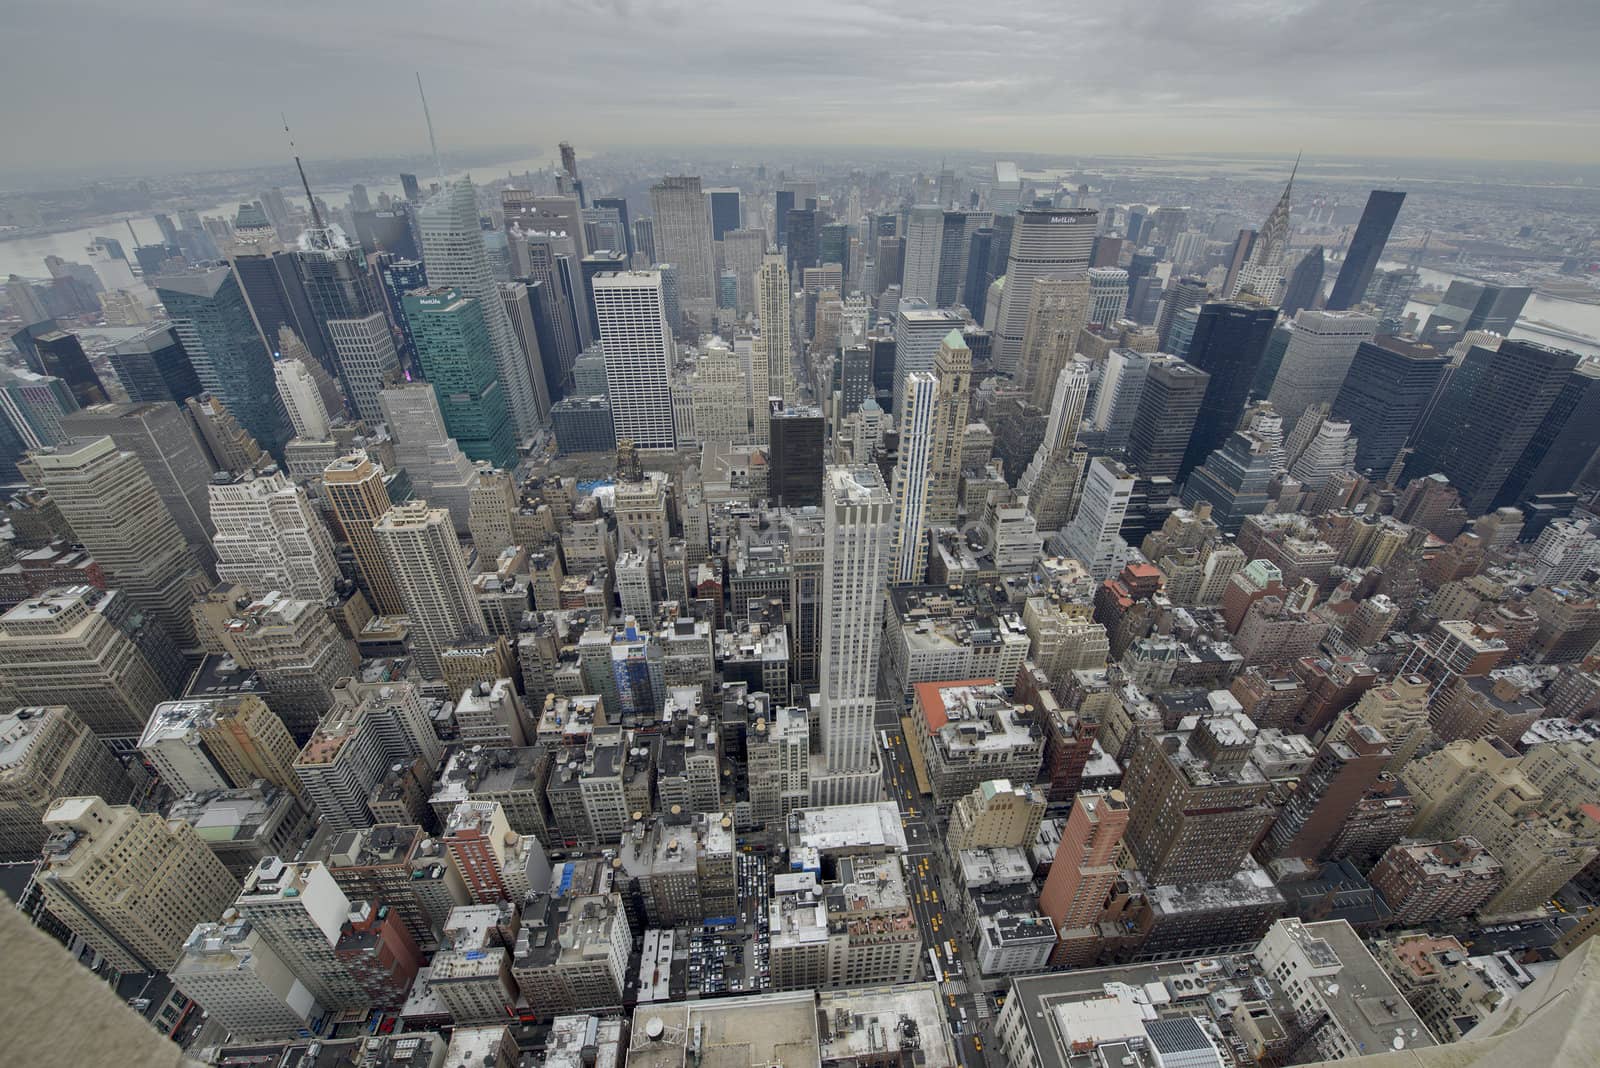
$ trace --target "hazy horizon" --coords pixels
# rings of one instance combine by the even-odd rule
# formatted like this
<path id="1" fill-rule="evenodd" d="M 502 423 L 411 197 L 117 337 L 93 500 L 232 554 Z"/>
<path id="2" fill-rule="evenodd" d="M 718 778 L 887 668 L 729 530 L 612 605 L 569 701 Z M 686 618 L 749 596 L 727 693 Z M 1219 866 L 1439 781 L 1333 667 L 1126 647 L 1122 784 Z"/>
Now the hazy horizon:
<path id="1" fill-rule="evenodd" d="M 1371 0 L 1236 0 L 1208 6 L 1161 0 L 1134 7 L 1017 2 L 981 9 L 935 0 L 908 11 L 875 1 L 760 10 L 728 1 L 573 0 L 559 4 L 489 0 L 449 10 L 411 0 L 325 5 L 293 0 L 258 9 L 221 8 L 196 0 L 154 0 L 132 7 L 101 0 L 19 0 L 11 15 L 6 84 L 18 104 L 0 118 L 17 173 L 255 166 L 284 160 L 283 112 L 306 158 L 411 157 L 428 151 L 413 72 L 422 72 L 443 152 L 453 155 L 516 143 L 548 155 L 562 138 L 588 148 L 819 147 L 1071 155 L 1293 154 L 1332 157 L 1600 163 L 1600 111 L 1591 98 L 1600 9 L 1571 0 L 1465 5 L 1426 0 L 1400 9 Z"/>

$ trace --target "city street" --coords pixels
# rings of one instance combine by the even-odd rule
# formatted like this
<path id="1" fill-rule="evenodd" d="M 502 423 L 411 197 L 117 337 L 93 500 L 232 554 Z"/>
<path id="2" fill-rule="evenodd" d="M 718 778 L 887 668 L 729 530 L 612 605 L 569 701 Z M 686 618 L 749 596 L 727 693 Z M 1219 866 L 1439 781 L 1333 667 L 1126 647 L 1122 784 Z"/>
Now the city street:
<path id="1" fill-rule="evenodd" d="M 945 980 L 940 989 L 963 1068 L 985 1068 L 987 1064 L 989 1000 L 982 995 L 976 957 L 961 933 L 961 922 L 957 909 L 946 909 L 946 903 L 953 904 L 954 880 L 950 877 L 943 852 L 937 848 L 938 824 L 931 800 L 920 793 L 900 721 L 898 701 L 879 701 L 875 725 L 888 736 L 889 749 L 881 752 L 884 789 L 901 810 L 908 847 L 906 861 L 911 907 L 919 925 L 926 950 L 930 947 L 936 951 Z"/>

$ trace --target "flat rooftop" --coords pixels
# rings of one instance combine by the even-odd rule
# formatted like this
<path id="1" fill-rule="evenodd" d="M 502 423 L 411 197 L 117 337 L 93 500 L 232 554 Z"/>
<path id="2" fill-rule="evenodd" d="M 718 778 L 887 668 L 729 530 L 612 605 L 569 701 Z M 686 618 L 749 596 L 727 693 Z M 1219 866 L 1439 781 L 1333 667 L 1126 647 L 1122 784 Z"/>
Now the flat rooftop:
<path id="1" fill-rule="evenodd" d="M 627 1062 L 630 1068 L 749 1068 L 757 1064 L 774 1068 L 813 1068 L 821 1062 L 815 997 L 809 990 L 739 998 L 721 998 L 703 1001 L 641 1005 L 634 1013 Z"/>

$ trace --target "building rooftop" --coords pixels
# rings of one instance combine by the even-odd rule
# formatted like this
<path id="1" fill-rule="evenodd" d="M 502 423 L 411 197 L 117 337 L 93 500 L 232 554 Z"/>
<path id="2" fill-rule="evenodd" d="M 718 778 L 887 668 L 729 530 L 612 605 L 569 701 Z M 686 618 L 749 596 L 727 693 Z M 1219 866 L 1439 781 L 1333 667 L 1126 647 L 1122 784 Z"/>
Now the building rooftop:
<path id="1" fill-rule="evenodd" d="M 955 1068 L 959 1063 L 938 987 L 930 982 L 895 986 L 819 992 L 816 1016 L 823 1062 L 866 1064 L 892 1059 L 898 1051 L 906 1051 L 918 1068 Z"/>
<path id="2" fill-rule="evenodd" d="M 789 817 L 789 843 L 792 856 L 798 849 L 813 849 L 824 854 L 872 851 L 907 852 L 907 843 L 898 806 L 890 801 L 864 804 L 822 807 L 793 811 Z"/>
<path id="3" fill-rule="evenodd" d="M 769 1068 L 813 1068 L 821 1062 L 815 996 L 809 991 L 744 997 L 642 1005 L 634 1012 L 627 1063 L 630 1068 L 746 1068 L 757 1065 Z"/>

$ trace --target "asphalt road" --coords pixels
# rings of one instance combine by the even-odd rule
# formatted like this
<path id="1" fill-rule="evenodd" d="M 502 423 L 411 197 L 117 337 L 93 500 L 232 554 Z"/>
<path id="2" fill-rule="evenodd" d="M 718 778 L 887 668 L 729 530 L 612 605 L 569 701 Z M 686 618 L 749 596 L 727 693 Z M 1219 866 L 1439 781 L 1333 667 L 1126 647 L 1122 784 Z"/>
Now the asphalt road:
<path id="1" fill-rule="evenodd" d="M 989 1046 L 988 1018 L 992 1002 L 979 1003 L 981 984 L 975 954 L 962 935 L 958 909 L 946 910 L 946 902 L 952 902 L 955 885 L 940 845 L 942 835 L 931 799 L 920 794 L 898 716 L 896 702 L 879 702 L 876 726 L 887 734 L 891 748 L 880 754 L 883 765 L 883 783 L 888 796 L 899 806 L 908 844 L 906 859 L 911 907 L 922 934 L 925 949 L 936 948 L 946 981 L 939 987 L 963 1068 L 987 1068 Z M 948 951 L 952 946 L 964 975 L 957 979 Z"/>

